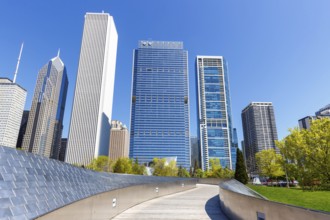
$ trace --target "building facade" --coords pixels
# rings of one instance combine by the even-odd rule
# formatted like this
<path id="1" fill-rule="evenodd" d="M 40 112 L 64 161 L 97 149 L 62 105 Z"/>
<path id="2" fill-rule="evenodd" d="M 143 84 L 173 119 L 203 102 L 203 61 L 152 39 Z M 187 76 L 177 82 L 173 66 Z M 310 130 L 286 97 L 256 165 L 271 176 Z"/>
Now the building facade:
<path id="1" fill-rule="evenodd" d="M 222 56 L 197 56 L 196 63 L 197 100 L 198 116 L 197 122 L 198 130 L 198 136 L 201 149 L 202 167 L 203 170 L 209 170 L 209 163 L 210 159 L 220 159 L 221 166 L 233 169 L 231 156 L 232 134 L 232 128 L 231 109 L 229 89 L 229 82 L 226 62 Z"/>
<path id="2" fill-rule="evenodd" d="M 131 112 L 130 153 L 130 157 L 137 158 L 139 162 L 146 163 L 152 162 L 153 158 L 177 157 L 177 165 L 189 169 L 190 165 L 189 107 L 188 74 L 188 56 L 187 51 L 183 49 L 183 42 L 149 41 L 139 41 L 138 49 L 134 50 L 133 65 L 132 94 Z"/>
<path id="3" fill-rule="evenodd" d="M 252 174 L 259 172 L 256 165 L 255 154 L 258 152 L 268 149 L 274 149 L 278 154 L 279 152 L 278 148 L 275 145 L 275 141 L 278 140 L 274 111 L 273 106 L 271 102 L 251 102 L 247 107 L 243 109 L 241 114 L 243 127 L 244 141 L 244 149 L 246 161 L 247 168 L 249 173 Z"/>
<path id="4" fill-rule="evenodd" d="M 22 149 L 26 151 L 47 157 L 58 159 L 59 154 L 60 142 L 62 134 L 64 113 L 68 86 L 68 79 L 65 65 L 60 58 L 58 53 L 58 56 L 52 59 L 42 67 L 38 74 L 37 80 L 31 107 L 28 119 L 27 126 L 23 141 Z"/>
<path id="5" fill-rule="evenodd" d="M 194 167 L 196 163 L 197 167 L 201 167 L 201 163 L 199 143 L 198 142 L 198 138 L 196 137 L 190 137 L 191 151 L 191 166 Z"/>
<path id="6" fill-rule="evenodd" d="M 232 170 L 236 170 L 237 153 L 238 143 L 237 131 L 236 128 L 233 128 L 233 133 L 231 149 L 231 154 L 232 166 Z"/>
<path id="7" fill-rule="evenodd" d="M 22 148 L 23 140 L 26 130 L 29 114 L 29 111 L 24 109 L 23 114 L 20 127 L 19 133 L 17 141 L 16 148 Z"/>
<path id="8" fill-rule="evenodd" d="M 126 126 L 119 121 L 115 120 L 114 119 L 111 123 L 110 137 L 109 152 L 109 158 L 112 160 L 116 160 L 123 157 L 129 157 L 129 132 Z"/>
<path id="9" fill-rule="evenodd" d="M 310 128 L 312 121 L 323 118 L 330 118 L 330 105 L 326 105 L 326 106 L 320 109 L 316 112 L 315 111 L 315 116 L 307 116 L 299 120 L 298 119 L 299 128 L 302 129 L 310 129 Z"/>
<path id="10" fill-rule="evenodd" d="M 0 78 L 0 145 L 8 147 L 16 148 L 17 141 L 23 112 L 25 104 L 26 96 L 26 90 L 17 84 L 12 82 L 9 78 Z"/>
<path id="11" fill-rule="evenodd" d="M 65 161 L 72 164 L 87 165 L 95 158 L 101 155 L 108 155 L 110 130 L 110 124 L 112 112 L 113 95 L 115 75 L 115 69 L 118 37 L 113 17 L 106 13 L 86 13 L 85 20 L 78 69 L 72 112 L 68 140 L 67 153 Z"/>
<path id="12" fill-rule="evenodd" d="M 58 161 L 59 160 L 64 162 L 65 160 L 66 151 L 67 147 L 67 138 L 62 138 L 61 141 L 61 145 L 59 153 L 59 157 Z"/>

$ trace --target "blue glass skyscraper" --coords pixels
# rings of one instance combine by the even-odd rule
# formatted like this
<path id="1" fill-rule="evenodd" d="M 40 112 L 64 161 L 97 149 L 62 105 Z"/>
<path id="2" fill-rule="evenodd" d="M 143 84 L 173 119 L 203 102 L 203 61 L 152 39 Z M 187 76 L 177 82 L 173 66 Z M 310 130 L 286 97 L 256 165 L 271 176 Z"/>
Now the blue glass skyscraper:
<path id="1" fill-rule="evenodd" d="M 197 88 L 198 128 L 198 137 L 200 141 L 202 164 L 202 170 L 209 170 L 209 161 L 213 158 L 219 158 L 222 166 L 232 169 L 231 149 L 232 141 L 232 131 L 231 108 L 229 90 L 229 82 L 226 63 L 222 56 L 197 56 L 196 65 Z"/>
<path id="2" fill-rule="evenodd" d="M 132 94 L 131 112 L 130 153 L 130 158 L 137 158 L 140 163 L 150 163 L 154 158 L 177 157 L 177 164 L 189 169 L 190 165 L 190 156 L 189 123 L 188 70 L 187 51 L 183 49 L 183 42 L 139 41 L 138 49 L 134 50 L 133 65 Z"/>

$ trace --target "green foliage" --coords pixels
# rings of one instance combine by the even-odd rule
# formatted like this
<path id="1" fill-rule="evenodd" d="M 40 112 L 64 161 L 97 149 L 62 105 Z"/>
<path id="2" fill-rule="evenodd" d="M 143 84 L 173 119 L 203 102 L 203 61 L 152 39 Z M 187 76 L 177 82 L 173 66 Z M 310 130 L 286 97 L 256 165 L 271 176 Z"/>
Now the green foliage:
<path id="1" fill-rule="evenodd" d="M 194 177 L 199 178 L 204 178 L 205 176 L 203 170 L 199 168 L 199 169 L 196 170 L 194 174 Z"/>
<path id="2" fill-rule="evenodd" d="M 236 162 L 235 175 L 235 179 L 244 184 L 247 184 L 248 182 L 248 176 L 247 174 L 245 165 L 243 155 L 239 148 L 237 148 L 237 157 Z"/>
<path id="3" fill-rule="evenodd" d="M 177 176 L 180 177 L 190 177 L 190 175 L 188 171 L 180 165 L 179 167 Z"/>
<path id="4" fill-rule="evenodd" d="M 269 187 L 252 185 L 248 184 L 250 188 L 256 191 L 270 200 L 283 203 L 290 204 L 307 208 L 312 209 L 321 210 L 325 211 L 330 212 L 330 191 L 304 191 L 300 189 L 296 188 L 290 188 L 290 189 L 283 187 Z"/>
<path id="5" fill-rule="evenodd" d="M 262 175 L 267 176 L 271 178 L 276 178 L 284 175 L 285 174 L 282 167 L 282 163 L 283 159 L 281 155 L 276 153 L 274 149 L 270 149 L 266 150 L 263 150 L 257 153 L 256 154 L 256 159 L 257 165 Z"/>
<path id="6" fill-rule="evenodd" d="M 106 156 L 100 156 L 97 158 L 92 160 L 92 161 L 86 168 L 97 171 L 110 172 L 110 165 L 111 163 L 108 157 Z"/>
<path id="7" fill-rule="evenodd" d="M 145 172 L 145 167 L 144 165 L 140 165 L 139 166 L 138 159 L 136 158 L 132 166 L 132 174 L 143 175 Z"/>
<path id="8" fill-rule="evenodd" d="M 174 161 L 172 161 L 168 164 L 166 164 L 166 160 L 164 159 L 154 158 L 153 161 L 153 165 L 154 171 L 153 175 L 156 176 L 177 176 L 178 170 L 178 169 L 176 166 L 176 162 Z"/>
<path id="9" fill-rule="evenodd" d="M 309 130 L 305 130 L 291 129 L 289 135 L 281 141 L 277 142 L 277 145 L 284 156 L 289 175 L 296 177 L 304 189 L 319 187 L 322 187 L 328 189 L 330 188 L 330 118 L 324 118 L 312 121 L 311 126 Z"/>
<path id="10" fill-rule="evenodd" d="M 119 158 L 115 163 L 113 167 L 113 172 L 116 173 L 122 173 L 131 174 L 132 172 L 132 161 L 128 158 Z"/>
<path id="11" fill-rule="evenodd" d="M 221 166 L 220 161 L 218 158 L 213 158 L 209 160 L 210 165 L 210 169 L 206 171 L 203 173 L 203 177 L 210 178 L 231 178 L 234 176 L 234 172 L 231 170 L 227 168 L 224 168 L 224 170 Z"/>

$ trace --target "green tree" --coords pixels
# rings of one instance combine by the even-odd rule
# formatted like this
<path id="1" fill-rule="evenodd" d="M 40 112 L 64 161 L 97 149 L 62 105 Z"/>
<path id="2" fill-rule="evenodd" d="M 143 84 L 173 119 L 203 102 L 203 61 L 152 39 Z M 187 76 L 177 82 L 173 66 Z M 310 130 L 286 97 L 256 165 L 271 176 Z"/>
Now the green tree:
<path id="1" fill-rule="evenodd" d="M 204 178 L 205 176 L 205 175 L 202 169 L 198 168 L 194 173 L 194 177 L 199 178 Z"/>
<path id="2" fill-rule="evenodd" d="M 132 174 L 143 175 L 145 171 L 145 166 L 143 165 L 141 165 L 138 163 L 138 159 L 136 158 L 132 166 Z"/>
<path id="3" fill-rule="evenodd" d="M 153 175 L 156 176 L 177 176 L 178 170 L 178 169 L 176 166 L 176 162 L 171 160 L 169 164 L 166 164 L 166 160 L 164 159 L 154 158 L 153 161 L 153 165 L 154 171 Z"/>
<path id="4" fill-rule="evenodd" d="M 247 184 L 248 182 L 248 176 L 246 170 L 245 164 L 244 162 L 243 155 L 239 148 L 237 148 L 237 157 L 236 162 L 235 175 L 235 179 L 244 184 Z"/>
<path id="5" fill-rule="evenodd" d="M 282 166 L 282 157 L 280 154 L 276 154 L 275 150 L 273 149 L 266 149 L 268 150 L 263 150 L 257 153 L 256 154 L 256 161 L 261 175 L 267 176 L 271 178 L 276 178 L 284 175 L 284 172 Z"/>
<path id="6" fill-rule="evenodd" d="M 113 168 L 113 172 L 116 173 L 122 173 L 131 174 L 132 172 L 132 161 L 128 158 L 119 158 L 114 164 Z"/>
<path id="7" fill-rule="evenodd" d="M 288 167 L 288 172 L 298 178 L 299 183 L 304 187 L 302 188 L 311 187 L 320 184 L 324 187 L 330 188 L 330 118 L 322 118 L 311 122 L 310 130 L 301 129 L 303 130 L 295 129 L 291 129 L 289 135 L 281 141 L 277 143 L 280 150 L 286 160 L 287 160 L 286 167 Z"/>
<path id="8" fill-rule="evenodd" d="M 111 162 L 107 156 L 100 156 L 95 159 L 93 159 L 91 163 L 88 166 L 87 164 L 87 168 L 93 170 L 97 171 L 110 172 L 110 166 Z"/>
<path id="9" fill-rule="evenodd" d="M 177 176 L 180 177 L 190 177 L 190 175 L 188 171 L 180 165 L 178 169 L 178 173 Z"/>

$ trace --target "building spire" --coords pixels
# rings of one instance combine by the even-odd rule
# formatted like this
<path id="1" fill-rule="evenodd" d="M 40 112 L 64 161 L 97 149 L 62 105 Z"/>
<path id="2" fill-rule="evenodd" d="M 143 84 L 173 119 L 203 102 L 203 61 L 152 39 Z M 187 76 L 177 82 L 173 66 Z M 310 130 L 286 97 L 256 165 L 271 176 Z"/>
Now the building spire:
<path id="1" fill-rule="evenodd" d="M 18 70 L 20 62 L 22 52 L 24 45 L 24 41 L 21 46 L 21 47 L 17 63 L 16 68 L 14 75 L 13 83 L 17 82 L 16 81 L 17 73 L 18 75 Z"/>
<path id="2" fill-rule="evenodd" d="M 58 50 L 57 57 L 61 56 L 60 55 L 60 47 Z"/>

